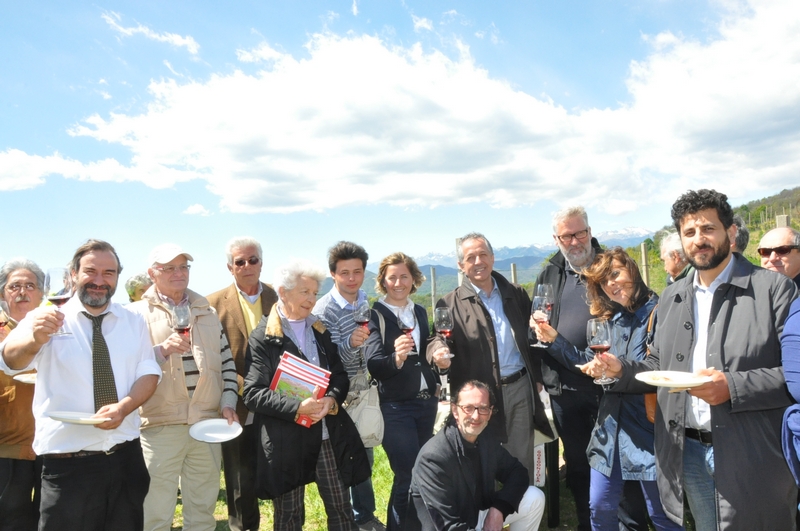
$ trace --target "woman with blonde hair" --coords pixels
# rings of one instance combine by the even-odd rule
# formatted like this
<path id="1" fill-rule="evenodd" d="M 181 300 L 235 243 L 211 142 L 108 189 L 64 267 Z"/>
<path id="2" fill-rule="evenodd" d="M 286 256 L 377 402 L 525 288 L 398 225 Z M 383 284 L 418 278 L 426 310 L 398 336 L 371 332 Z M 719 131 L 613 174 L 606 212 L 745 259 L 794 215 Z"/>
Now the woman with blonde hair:
<path id="1" fill-rule="evenodd" d="M 365 356 L 370 374 L 378 381 L 381 410 L 384 418 L 386 436 L 383 443 L 394 477 L 387 514 L 387 529 L 402 530 L 408 503 L 408 495 L 411 479 L 411 471 L 420 448 L 432 436 L 438 402 L 437 393 L 439 378 L 425 355 L 429 334 L 427 311 L 421 306 L 413 303 L 409 297 L 425 280 L 414 259 L 400 252 L 388 256 L 381 261 L 376 279 L 376 290 L 383 295 L 373 306 L 373 313 L 369 326 L 370 334 L 365 344 Z M 450 360 L 437 351 L 432 363 L 443 370 L 449 367 Z"/>

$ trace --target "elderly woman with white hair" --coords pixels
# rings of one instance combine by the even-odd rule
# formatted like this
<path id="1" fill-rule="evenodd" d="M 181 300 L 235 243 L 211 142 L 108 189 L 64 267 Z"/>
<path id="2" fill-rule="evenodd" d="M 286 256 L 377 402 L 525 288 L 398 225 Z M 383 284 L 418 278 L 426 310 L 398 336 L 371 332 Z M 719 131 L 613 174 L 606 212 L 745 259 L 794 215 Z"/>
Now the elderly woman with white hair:
<path id="1" fill-rule="evenodd" d="M 260 444 L 257 459 L 257 494 L 259 498 L 274 500 L 274 530 L 301 531 L 304 521 L 304 485 L 316 482 L 327 513 L 327 529 L 357 531 L 349 496 L 348 488 L 365 480 L 371 473 L 367 456 L 356 427 L 341 405 L 348 392 L 349 380 L 330 334 L 316 316 L 311 315 L 325 273 L 307 262 L 294 261 L 276 271 L 274 285 L 280 297 L 267 318 L 262 320 L 250 336 L 246 362 L 247 369 L 243 397 L 245 405 L 254 413 Z M 307 398 L 302 401 L 271 390 L 270 385 L 281 357 L 286 351 L 331 372 L 329 386 L 321 399 Z M 308 415 L 314 424 L 307 428 L 295 422 L 300 415 Z"/>

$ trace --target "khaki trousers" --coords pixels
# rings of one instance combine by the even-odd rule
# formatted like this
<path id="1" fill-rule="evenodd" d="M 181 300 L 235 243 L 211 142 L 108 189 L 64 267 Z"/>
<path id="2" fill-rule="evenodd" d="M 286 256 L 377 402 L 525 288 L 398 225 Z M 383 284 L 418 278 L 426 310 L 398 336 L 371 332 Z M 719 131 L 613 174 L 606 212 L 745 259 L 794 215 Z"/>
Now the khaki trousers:
<path id="1" fill-rule="evenodd" d="M 141 434 L 142 447 L 146 465 L 150 475 L 150 488 L 144 502 L 144 531 L 170 531 L 175 510 L 177 493 L 180 482 L 184 531 L 213 531 L 217 525 L 213 516 L 220 485 L 221 445 L 201 442 L 194 439 L 189 435 L 189 425 L 171 425 L 142 429 Z"/>

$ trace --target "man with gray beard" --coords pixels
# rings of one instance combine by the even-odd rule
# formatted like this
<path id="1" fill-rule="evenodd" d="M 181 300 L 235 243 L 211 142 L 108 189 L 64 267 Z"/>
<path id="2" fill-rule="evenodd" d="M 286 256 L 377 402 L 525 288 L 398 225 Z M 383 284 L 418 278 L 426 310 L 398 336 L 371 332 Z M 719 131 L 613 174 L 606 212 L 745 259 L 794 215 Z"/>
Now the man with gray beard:
<path id="1" fill-rule="evenodd" d="M 567 471 L 566 480 L 575 500 L 579 531 L 591 530 L 589 503 L 590 469 L 586 452 L 598 414 L 599 400 L 604 390 L 575 367 L 561 365 L 555 357 L 543 356 L 543 374 L 545 386 L 550 395 L 556 425 L 563 445 Z M 591 317 L 586 297 L 586 287 L 580 277 L 580 271 L 591 264 L 596 254 L 603 251 L 592 234 L 585 208 L 575 205 L 555 213 L 553 217 L 554 240 L 559 250 L 539 274 L 536 285 L 551 284 L 555 298 L 549 324 L 579 350 L 587 349 L 586 324 Z M 647 530 L 647 512 L 639 482 L 625 482 L 625 488 L 620 507 L 620 529 Z"/>

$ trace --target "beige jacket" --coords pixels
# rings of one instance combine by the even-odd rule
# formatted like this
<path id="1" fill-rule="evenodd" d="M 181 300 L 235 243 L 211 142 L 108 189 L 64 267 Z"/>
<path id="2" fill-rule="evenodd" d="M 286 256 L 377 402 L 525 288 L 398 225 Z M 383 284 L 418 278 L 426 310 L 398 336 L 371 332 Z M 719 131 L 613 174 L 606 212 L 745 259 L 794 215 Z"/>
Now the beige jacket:
<path id="1" fill-rule="evenodd" d="M 191 290 L 187 290 L 192 315 L 191 338 L 193 356 L 200 373 L 198 383 L 191 400 L 188 394 L 181 357 L 176 355 L 168 357 L 162 365 L 162 379 L 153 395 L 139 408 L 142 428 L 164 425 L 186 424 L 191 425 L 201 420 L 220 417 L 220 405 L 223 389 L 221 343 L 221 325 L 215 311 L 205 298 Z M 141 301 L 131 304 L 130 309 L 144 316 L 147 323 L 153 345 L 161 344 L 172 332 L 172 319 L 169 307 L 161 301 L 153 286 L 143 296 Z"/>

